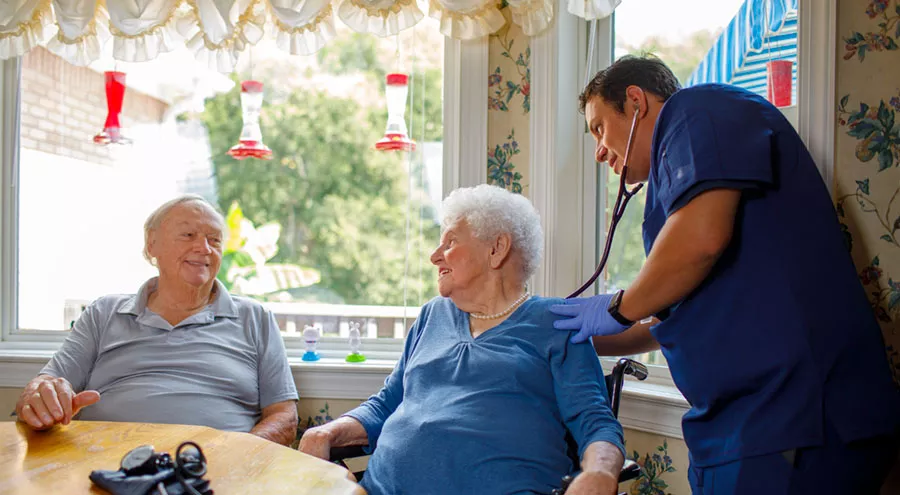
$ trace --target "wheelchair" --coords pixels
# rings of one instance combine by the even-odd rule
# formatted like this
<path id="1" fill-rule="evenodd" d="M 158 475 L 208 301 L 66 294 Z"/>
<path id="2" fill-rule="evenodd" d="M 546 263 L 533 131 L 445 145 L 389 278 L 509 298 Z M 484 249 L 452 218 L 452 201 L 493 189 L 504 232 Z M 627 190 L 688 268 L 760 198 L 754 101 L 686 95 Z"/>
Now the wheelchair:
<path id="1" fill-rule="evenodd" d="M 607 389 L 609 393 L 609 405 L 614 416 L 618 418 L 618 414 L 625 375 L 632 375 L 638 380 L 645 380 L 649 374 L 645 365 L 629 358 L 621 358 L 605 378 Z M 575 473 L 564 476 L 561 481 L 561 487 L 552 491 L 550 495 L 563 495 L 569 485 L 580 470 L 580 460 L 577 455 L 578 447 L 571 435 L 566 434 L 567 452 L 575 467 Z M 356 445 L 357 446 L 333 447 L 330 452 L 330 460 L 349 470 L 345 460 L 370 455 L 363 450 L 368 446 Z M 639 478 L 642 469 L 636 462 L 626 459 L 619 477 L 619 483 Z M 361 480 L 365 474 L 364 470 L 353 473 L 357 480 Z"/>

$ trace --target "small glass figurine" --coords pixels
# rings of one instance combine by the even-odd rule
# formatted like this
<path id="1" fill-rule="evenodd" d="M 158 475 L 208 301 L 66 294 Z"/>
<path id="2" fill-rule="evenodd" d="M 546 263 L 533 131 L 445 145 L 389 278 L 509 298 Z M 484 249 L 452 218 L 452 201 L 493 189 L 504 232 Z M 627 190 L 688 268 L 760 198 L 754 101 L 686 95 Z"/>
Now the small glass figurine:
<path id="1" fill-rule="evenodd" d="M 302 361 L 317 361 L 321 358 L 317 350 L 317 343 L 320 336 L 320 331 L 316 326 L 305 325 L 303 333 L 303 338 L 306 345 L 306 351 L 302 357 Z"/>
<path id="2" fill-rule="evenodd" d="M 365 361 L 366 357 L 358 352 L 361 345 L 360 323 L 356 322 L 350 322 L 349 338 L 350 354 L 346 357 L 346 361 L 352 363 Z"/>

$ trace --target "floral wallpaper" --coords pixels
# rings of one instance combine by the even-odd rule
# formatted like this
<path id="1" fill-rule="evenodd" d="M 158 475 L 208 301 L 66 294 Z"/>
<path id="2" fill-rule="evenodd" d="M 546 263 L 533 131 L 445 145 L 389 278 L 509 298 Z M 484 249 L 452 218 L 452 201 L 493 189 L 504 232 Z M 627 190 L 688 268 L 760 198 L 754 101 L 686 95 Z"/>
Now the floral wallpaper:
<path id="1" fill-rule="evenodd" d="M 687 477 L 687 472 L 689 463 L 686 445 L 680 440 L 634 430 L 625 430 L 625 443 L 627 458 L 636 462 L 642 467 L 641 476 L 632 482 L 621 484 L 620 489 L 631 495 L 690 495 L 691 491 Z"/>
<path id="2" fill-rule="evenodd" d="M 489 37 L 489 47 L 488 108 L 488 164 L 487 181 L 516 193 L 528 195 L 529 144 L 530 132 L 529 124 L 530 100 L 530 48 L 529 38 L 523 34 L 520 28 L 510 22 L 509 10 L 504 2 L 501 12 L 507 19 L 507 25 Z"/>
<path id="3" fill-rule="evenodd" d="M 864 61 L 867 52 L 872 51 L 878 52 L 896 50 L 898 49 L 897 39 L 900 38 L 900 8 L 895 1 L 893 6 L 891 0 L 876 0 L 867 2 L 865 13 L 866 17 L 877 22 L 877 27 L 866 25 L 861 26 L 861 30 L 866 31 L 864 35 L 861 31 L 852 31 L 851 35 L 845 39 L 846 44 L 844 56 L 844 61 L 856 56 L 860 62 Z M 853 3 L 848 2 L 848 9 Z"/>
<path id="4" fill-rule="evenodd" d="M 855 0 L 838 3 L 839 60 L 837 66 L 836 92 L 839 98 L 836 108 L 835 163 L 835 204 L 848 248 L 851 252 L 872 307 L 882 327 L 895 379 L 900 385 L 900 241 L 900 128 L 897 118 L 900 108 L 900 0 Z"/>

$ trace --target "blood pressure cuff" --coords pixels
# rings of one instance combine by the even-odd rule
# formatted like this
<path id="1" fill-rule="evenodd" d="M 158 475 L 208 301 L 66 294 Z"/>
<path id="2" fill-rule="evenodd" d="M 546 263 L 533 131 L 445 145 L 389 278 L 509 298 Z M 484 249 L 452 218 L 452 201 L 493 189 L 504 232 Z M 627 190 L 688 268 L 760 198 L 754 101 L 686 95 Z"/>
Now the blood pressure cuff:
<path id="1" fill-rule="evenodd" d="M 114 495 L 146 495 L 152 493 L 160 493 L 157 488 L 161 482 L 169 495 L 187 495 L 191 494 L 176 477 L 174 468 L 162 469 L 158 473 L 128 476 L 124 471 L 95 470 L 90 473 L 89 478 L 93 483 Z M 213 495 L 213 491 L 210 487 L 210 482 L 201 478 L 190 477 L 184 479 L 184 483 L 189 485 L 201 495 Z"/>

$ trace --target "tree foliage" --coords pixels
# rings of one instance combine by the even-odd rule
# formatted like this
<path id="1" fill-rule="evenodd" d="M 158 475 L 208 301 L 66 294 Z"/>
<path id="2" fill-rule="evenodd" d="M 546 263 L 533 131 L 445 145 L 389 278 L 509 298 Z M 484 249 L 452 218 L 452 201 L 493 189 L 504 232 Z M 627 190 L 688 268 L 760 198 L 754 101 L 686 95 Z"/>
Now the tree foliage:
<path id="1" fill-rule="evenodd" d="M 662 37 L 654 36 L 646 38 L 643 42 L 636 46 L 620 43 L 616 45 L 625 52 L 633 54 L 652 54 L 658 57 L 667 64 L 682 84 L 686 82 L 718 38 L 720 31 L 699 30 L 689 35 L 685 38 L 677 41 L 672 41 Z"/>
<path id="2" fill-rule="evenodd" d="M 294 292 L 300 298 L 359 304 L 419 305 L 436 293 L 435 276 L 429 267 L 423 267 L 438 238 L 438 227 L 417 194 L 411 194 L 406 154 L 375 152 L 372 144 L 382 136 L 386 116 L 383 106 L 363 106 L 349 97 L 333 97 L 321 91 L 297 87 L 276 97 L 267 93 L 260 120 L 264 143 L 272 149 L 274 158 L 270 162 L 251 159 L 236 161 L 225 153 L 236 141 L 242 127 L 239 88 L 209 100 L 201 118 L 209 130 L 219 202 L 224 212 L 234 200 L 241 204 L 245 216 L 255 223 L 277 222 L 283 227 L 275 262 L 312 267 L 321 273 L 321 282 L 307 291 Z M 374 78 L 378 73 L 377 66 L 343 66 L 347 59 L 325 52 L 324 60 L 335 60 L 329 71 L 365 69 Z"/>

